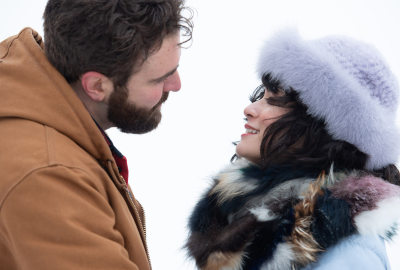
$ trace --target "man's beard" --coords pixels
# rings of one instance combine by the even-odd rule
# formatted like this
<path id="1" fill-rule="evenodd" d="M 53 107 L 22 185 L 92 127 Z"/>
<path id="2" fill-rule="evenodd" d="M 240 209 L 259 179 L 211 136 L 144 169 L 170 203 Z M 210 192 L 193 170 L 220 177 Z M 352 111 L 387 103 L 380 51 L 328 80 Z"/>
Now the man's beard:
<path id="1" fill-rule="evenodd" d="M 143 134 L 152 131 L 157 127 L 161 120 L 162 115 L 158 107 L 167 100 L 169 92 L 164 92 L 159 102 L 154 107 L 150 109 L 139 107 L 134 104 L 129 103 L 128 98 L 128 91 L 124 88 L 120 87 L 116 87 L 110 97 L 108 104 L 108 120 L 114 124 L 122 133 Z"/>

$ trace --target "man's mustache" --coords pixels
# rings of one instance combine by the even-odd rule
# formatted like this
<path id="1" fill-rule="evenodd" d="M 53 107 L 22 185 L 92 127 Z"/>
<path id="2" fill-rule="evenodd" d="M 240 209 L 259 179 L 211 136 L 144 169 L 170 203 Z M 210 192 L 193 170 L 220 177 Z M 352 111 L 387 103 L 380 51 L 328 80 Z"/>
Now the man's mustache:
<path id="1" fill-rule="evenodd" d="M 163 103 L 168 99 L 169 93 L 170 92 L 163 92 L 162 96 L 160 100 L 153 108 L 153 110 L 155 110 Z"/>

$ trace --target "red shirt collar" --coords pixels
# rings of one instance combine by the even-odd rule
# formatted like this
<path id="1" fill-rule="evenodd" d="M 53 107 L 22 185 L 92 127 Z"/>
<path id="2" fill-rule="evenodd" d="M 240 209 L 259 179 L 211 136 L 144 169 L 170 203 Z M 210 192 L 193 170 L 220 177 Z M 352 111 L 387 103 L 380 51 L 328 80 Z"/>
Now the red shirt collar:
<path id="1" fill-rule="evenodd" d="M 95 121 L 96 124 L 103 136 L 108 145 L 109 146 L 115 161 L 118 168 L 119 172 L 124 179 L 127 185 L 128 183 L 129 171 L 126 157 L 115 147 L 110 139 L 106 133 Z"/>

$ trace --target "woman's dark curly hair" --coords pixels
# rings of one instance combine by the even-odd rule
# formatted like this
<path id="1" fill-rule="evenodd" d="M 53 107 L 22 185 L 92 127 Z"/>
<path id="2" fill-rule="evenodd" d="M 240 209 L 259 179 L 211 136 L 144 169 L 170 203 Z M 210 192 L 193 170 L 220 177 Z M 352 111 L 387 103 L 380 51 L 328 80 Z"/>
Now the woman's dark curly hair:
<path id="1" fill-rule="evenodd" d="M 131 75 L 140 68 L 149 55 L 158 51 L 165 37 L 183 30 L 183 36 L 187 37 L 183 44 L 192 38 L 193 24 L 191 20 L 193 16 L 192 10 L 184 6 L 185 0 L 49 0 L 43 14 L 44 26 L 45 53 L 50 62 L 65 78 L 70 83 L 78 81 L 83 74 L 89 71 L 96 71 L 110 78 L 119 87 L 125 86 Z M 183 16 L 184 10 L 188 11 L 188 18 Z"/>
<path id="2" fill-rule="evenodd" d="M 267 101 L 271 105 L 290 109 L 290 111 L 283 115 L 269 126 L 265 130 L 260 148 L 260 152 L 263 163 L 262 166 L 265 168 L 272 164 L 281 163 L 288 163 L 292 164 L 294 168 L 301 167 L 310 167 L 323 170 L 328 172 L 333 163 L 335 170 L 354 170 L 366 171 L 364 169 L 368 156 L 353 145 L 347 142 L 333 139 L 331 135 L 326 131 L 326 126 L 323 119 L 318 119 L 307 113 L 307 107 L 299 98 L 299 94 L 291 89 L 282 96 L 276 96 L 268 98 Z M 256 88 L 250 98 L 251 103 L 257 101 L 263 98 L 266 91 L 276 94 L 283 91 L 279 81 L 271 79 L 270 74 L 265 74 L 262 79 L 262 85 Z M 369 173 L 372 173 L 398 185 L 400 184 L 400 174 L 395 165 L 391 164 L 386 167 Z"/>

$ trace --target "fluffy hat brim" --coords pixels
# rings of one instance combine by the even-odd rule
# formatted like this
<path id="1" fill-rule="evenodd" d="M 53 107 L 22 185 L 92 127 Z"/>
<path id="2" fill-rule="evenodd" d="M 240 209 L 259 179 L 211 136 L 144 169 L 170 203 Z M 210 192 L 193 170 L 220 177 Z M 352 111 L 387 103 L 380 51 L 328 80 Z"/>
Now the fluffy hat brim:
<path id="1" fill-rule="evenodd" d="M 297 91 L 303 103 L 308 106 L 308 113 L 317 118 L 325 121 L 328 133 L 335 139 L 346 141 L 354 145 L 369 156 L 365 169 L 378 169 L 397 162 L 400 148 L 400 134 L 395 123 L 395 112 L 397 105 L 398 91 L 392 94 L 396 102 L 393 106 L 384 107 L 377 98 L 372 97 L 365 88 L 344 69 L 335 57 L 334 57 L 316 42 L 303 40 L 295 29 L 286 29 L 281 31 L 264 43 L 258 61 L 257 70 L 260 77 L 267 73 L 274 79 L 279 80 L 286 91 Z M 398 84 L 394 87 L 398 90 Z"/>

